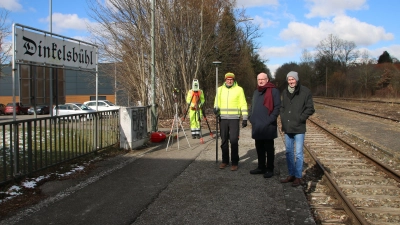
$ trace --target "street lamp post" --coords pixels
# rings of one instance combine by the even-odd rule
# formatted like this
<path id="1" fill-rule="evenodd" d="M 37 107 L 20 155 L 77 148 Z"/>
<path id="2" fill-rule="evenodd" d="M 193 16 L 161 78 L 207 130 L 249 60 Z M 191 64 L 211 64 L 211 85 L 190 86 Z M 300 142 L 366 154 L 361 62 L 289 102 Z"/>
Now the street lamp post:
<path id="1" fill-rule="evenodd" d="M 155 0 L 152 0 L 151 3 L 151 93 L 152 97 L 151 106 L 151 121 L 152 131 L 155 132 L 157 127 L 157 114 L 155 100 L 156 96 L 155 91 L 155 45 L 154 38 L 155 33 L 154 29 L 155 23 L 155 12 L 154 14 L 155 6 Z"/>
<path id="2" fill-rule="evenodd" d="M 114 62 L 114 88 L 115 88 L 114 92 L 114 96 L 115 100 L 114 101 L 115 105 L 119 105 L 117 103 L 117 69 L 116 62 Z"/>
<path id="3" fill-rule="evenodd" d="M 326 90 L 325 97 L 327 97 L 328 86 L 328 82 L 327 77 L 328 69 L 326 65 L 326 74 L 325 72 L 326 80 Z"/>
<path id="4" fill-rule="evenodd" d="M 216 67 L 216 105 L 213 107 L 218 107 L 218 66 L 222 63 L 219 61 L 214 61 L 213 63 Z M 216 115 L 216 163 L 218 163 L 218 129 L 219 115 Z"/>

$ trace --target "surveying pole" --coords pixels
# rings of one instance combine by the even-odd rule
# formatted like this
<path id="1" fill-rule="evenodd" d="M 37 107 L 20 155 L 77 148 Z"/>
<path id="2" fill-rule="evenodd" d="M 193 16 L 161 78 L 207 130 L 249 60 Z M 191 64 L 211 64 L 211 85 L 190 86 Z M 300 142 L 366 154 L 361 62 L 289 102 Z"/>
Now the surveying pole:
<path id="1" fill-rule="evenodd" d="M 214 61 L 213 63 L 216 67 L 216 107 L 218 107 L 218 66 L 222 63 L 219 61 Z M 218 129 L 219 115 L 216 115 L 216 163 L 218 163 Z"/>

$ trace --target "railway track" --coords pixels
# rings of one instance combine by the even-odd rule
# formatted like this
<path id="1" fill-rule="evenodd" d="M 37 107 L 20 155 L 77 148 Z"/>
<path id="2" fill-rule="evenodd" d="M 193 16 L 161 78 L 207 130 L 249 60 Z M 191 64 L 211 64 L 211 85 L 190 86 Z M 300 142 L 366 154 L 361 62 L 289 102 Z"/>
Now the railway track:
<path id="1" fill-rule="evenodd" d="M 400 122 L 400 102 L 390 101 L 392 102 L 386 101 L 373 100 L 355 99 L 345 99 L 323 98 L 314 98 L 314 103 L 326 106 L 333 107 L 374 117 L 387 120 L 396 122 Z"/>
<path id="2" fill-rule="evenodd" d="M 309 180 L 306 191 L 315 219 L 319 224 L 378 224 L 382 225 L 396 224 L 400 224 L 400 176 L 399 171 L 394 170 L 372 156 L 364 153 L 361 149 L 348 143 L 328 130 L 325 129 L 316 122 L 310 119 L 307 125 L 307 130 L 305 142 L 305 160 L 309 164 L 305 172 Z M 313 178 L 309 179 L 311 173 Z"/>
<path id="3" fill-rule="evenodd" d="M 314 100 L 322 99 L 326 100 L 327 99 L 338 100 L 354 102 L 362 102 L 375 103 L 396 104 L 400 104 L 400 102 L 398 101 L 392 101 L 386 100 L 388 101 L 380 100 L 363 99 L 349 98 L 339 98 L 321 97 L 313 97 Z"/>
<path id="4" fill-rule="evenodd" d="M 358 113 L 370 116 L 379 118 L 384 119 L 390 120 L 396 122 L 400 122 L 400 119 L 395 118 L 386 116 L 384 116 L 376 114 L 365 112 L 359 110 L 353 109 L 347 107 L 337 106 L 339 105 L 330 104 L 316 100 L 314 100 L 315 103 L 323 105 L 337 108 L 341 109 Z"/>

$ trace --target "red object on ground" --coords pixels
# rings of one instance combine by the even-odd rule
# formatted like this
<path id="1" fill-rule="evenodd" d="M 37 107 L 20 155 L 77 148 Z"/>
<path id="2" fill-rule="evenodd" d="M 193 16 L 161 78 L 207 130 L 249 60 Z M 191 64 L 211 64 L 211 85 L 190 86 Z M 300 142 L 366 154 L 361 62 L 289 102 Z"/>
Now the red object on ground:
<path id="1" fill-rule="evenodd" d="M 162 132 L 153 132 L 151 135 L 151 142 L 157 142 L 155 143 L 163 141 L 166 139 L 166 135 Z"/>

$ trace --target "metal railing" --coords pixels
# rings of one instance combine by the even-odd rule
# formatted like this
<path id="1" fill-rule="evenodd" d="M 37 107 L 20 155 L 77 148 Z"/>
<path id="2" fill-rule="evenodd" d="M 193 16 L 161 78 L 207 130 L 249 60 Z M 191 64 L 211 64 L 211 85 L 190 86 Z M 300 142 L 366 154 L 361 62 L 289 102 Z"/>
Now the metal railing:
<path id="1" fill-rule="evenodd" d="M 119 110 L 113 110 L 93 113 L 62 116 L 45 117 L 33 119 L 20 120 L 0 123 L 0 134 L 2 138 L 0 145 L 0 185 L 4 184 L 11 181 L 16 178 L 28 175 L 32 173 L 97 151 L 114 145 L 119 143 Z"/>

